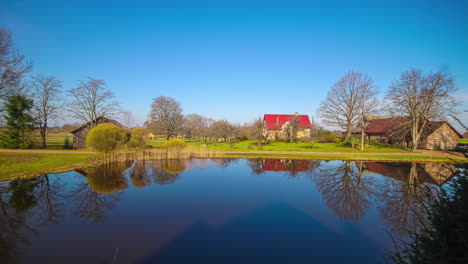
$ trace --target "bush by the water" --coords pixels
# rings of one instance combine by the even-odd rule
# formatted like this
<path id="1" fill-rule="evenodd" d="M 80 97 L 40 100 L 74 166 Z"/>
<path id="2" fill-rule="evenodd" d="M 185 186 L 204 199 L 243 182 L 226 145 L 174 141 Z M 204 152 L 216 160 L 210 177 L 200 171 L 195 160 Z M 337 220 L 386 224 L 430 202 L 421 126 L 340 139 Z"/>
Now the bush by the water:
<path id="1" fill-rule="evenodd" d="M 119 149 L 126 143 L 127 139 L 127 132 L 126 130 L 115 125 L 110 123 L 105 123 L 99 125 L 92 129 L 88 134 L 86 141 L 87 146 L 92 148 L 100 152 L 109 153 Z"/>
<path id="2" fill-rule="evenodd" d="M 185 147 L 186 145 L 186 144 L 182 139 L 172 138 L 165 142 L 164 141 L 163 147 L 169 149 L 179 148 L 180 149 Z"/>
<path id="3" fill-rule="evenodd" d="M 412 242 L 406 244 L 395 253 L 390 256 L 392 260 L 396 263 L 468 263 L 468 164 L 464 164 L 459 170 L 447 187 L 442 189 L 440 194 L 430 196 L 432 201 L 430 205 L 426 208 L 426 217 L 420 216 L 420 231 L 411 233 Z"/>
<path id="4" fill-rule="evenodd" d="M 334 143 L 335 141 L 335 137 L 333 136 L 331 132 L 327 131 L 325 132 L 319 136 L 319 142 L 324 143 Z"/>
<path id="5" fill-rule="evenodd" d="M 146 148 L 147 144 L 147 130 L 144 128 L 136 128 L 132 130 L 132 135 L 131 133 L 130 139 L 127 144 L 128 148 L 133 149 L 139 149 Z"/>
<path id="6" fill-rule="evenodd" d="M 64 143 L 63 148 L 66 149 L 72 149 L 73 147 L 73 145 L 69 137 L 67 137 L 64 139 Z"/>

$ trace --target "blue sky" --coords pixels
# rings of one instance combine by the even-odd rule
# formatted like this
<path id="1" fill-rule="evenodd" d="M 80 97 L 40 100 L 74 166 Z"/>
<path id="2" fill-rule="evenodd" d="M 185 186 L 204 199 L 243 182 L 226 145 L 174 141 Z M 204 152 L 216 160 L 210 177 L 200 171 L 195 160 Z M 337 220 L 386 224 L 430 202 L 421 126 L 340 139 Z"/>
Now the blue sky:
<path id="1" fill-rule="evenodd" d="M 186 114 L 197 113 L 217 119 L 224 118 L 236 122 L 249 121 L 266 113 L 299 113 L 315 115 L 318 106 L 331 86 L 349 70 L 365 72 L 371 75 L 384 94 L 388 86 L 405 70 L 414 67 L 427 71 L 443 71 L 455 75 L 462 111 L 468 108 L 468 1 L 241 1 L 132 1 L 127 3 L 116 1 L 41 1 L 3 0 L 0 4 L 0 26 L 12 32 L 16 47 L 34 62 L 34 73 L 54 75 L 64 82 L 65 89 L 73 88 L 81 80 L 89 76 L 104 80 L 125 109 L 132 111 L 141 124 L 147 118 L 152 98 L 162 95 L 172 97 L 180 102 Z M 459 116 L 468 121 L 466 112 Z"/>

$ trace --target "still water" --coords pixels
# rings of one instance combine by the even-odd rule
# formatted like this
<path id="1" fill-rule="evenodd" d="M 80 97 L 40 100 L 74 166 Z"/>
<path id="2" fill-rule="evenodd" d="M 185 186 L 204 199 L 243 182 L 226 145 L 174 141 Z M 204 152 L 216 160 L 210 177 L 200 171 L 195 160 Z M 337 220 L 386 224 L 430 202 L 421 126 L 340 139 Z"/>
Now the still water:
<path id="1" fill-rule="evenodd" d="M 394 248 L 391 236 L 408 240 L 407 231 L 417 228 L 414 215 L 422 211 L 425 200 L 424 186 L 436 189 L 445 184 L 458 171 L 454 165 L 434 164 L 297 160 L 263 159 L 193 159 L 187 160 L 137 161 L 104 165 L 99 167 L 41 176 L 35 179 L 0 182 L 0 263 L 385 263 L 385 253 Z"/>

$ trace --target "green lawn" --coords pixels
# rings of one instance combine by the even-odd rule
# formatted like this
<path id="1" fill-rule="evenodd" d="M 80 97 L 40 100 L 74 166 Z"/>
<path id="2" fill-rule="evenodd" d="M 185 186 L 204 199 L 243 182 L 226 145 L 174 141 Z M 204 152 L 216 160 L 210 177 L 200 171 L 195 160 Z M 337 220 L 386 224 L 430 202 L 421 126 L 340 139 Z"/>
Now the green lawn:
<path id="1" fill-rule="evenodd" d="M 4 153 L 0 152 L 0 180 L 5 180 L 20 177 L 38 176 L 42 173 L 48 173 L 65 171 L 79 167 L 89 165 L 91 158 L 95 156 L 94 154 L 71 154 L 35 153 L 28 153 L 24 152 L 20 153 Z"/>
<path id="2" fill-rule="evenodd" d="M 360 146 L 356 144 L 354 149 L 348 145 L 333 143 L 316 143 L 313 148 L 310 143 L 302 142 L 292 143 L 272 141 L 268 144 L 263 145 L 263 151 L 280 151 L 303 152 L 338 152 L 347 153 L 360 152 Z M 259 151 L 256 141 L 246 140 L 235 144 L 234 148 L 231 148 L 229 144 L 224 142 L 216 143 L 210 143 L 205 147 L 209 150 L 228 151 Z M 365 151 L 367 153 L 406 153 L 410 151 L 397 146 L 379 143 L 374 141 L 371 141 Z M 149 144 L 155 147 L 162 146 L 166 139 L 158 139 L 149 142 Z M 202 142 L 195 140 L 186 140 L 186 144 L 194 146 L 203 146 Z"/>

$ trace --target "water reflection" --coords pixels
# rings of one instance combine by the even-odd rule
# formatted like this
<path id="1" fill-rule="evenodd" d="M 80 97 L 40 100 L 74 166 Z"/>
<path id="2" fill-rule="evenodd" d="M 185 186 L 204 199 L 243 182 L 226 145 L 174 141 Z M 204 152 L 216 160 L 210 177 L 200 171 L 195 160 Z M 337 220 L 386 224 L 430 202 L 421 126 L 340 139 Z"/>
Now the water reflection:
<path id="1" fill-rule="evenodd" d="M 416 230 L 420 223 L 419 219 L 424 216 L 424 208 L 428 202 L 428 196 L 429 192 L 438 190 L 434 187 L 445 183 L 456 171 L 456 167 L 450 164 L 408 163 L 383 163 L 367 162 L 363 165 L 368 173 L 377 173 L 386 176 L 383 180 L 378 189 L 381 204 L 379 209 L 381 217 L 392 224 L 392 231 L 402 235 L 407 234 L 409 230 Z"/>
<path id="2" fill-rule="evenodd" d="M 67 224 L 65 220 L 70 218 L 81 223 L 107 223 L 117 221 L 115 213 L 124 219 L 127 215 L 140 224 L 149 221 L 155 233 L 145 243 L 149 245 L 159 239 L 157 250 L 151 248 L 149 257 L 136 258 L 145 262 L 156 260 L 169 260 L 182 251 L 180 262 L 188 262 L 190 257 L 203 257 L 207 246 L 218 250 L 211 256 L 221 261 L 223 256 L 249 250 L 251 255 L 260 262 L 267 253 L 260 250 L 280 245 L 286 251 L 297 240 L 308 242 L 296 249 L 304 256 L 320 259 L 310 248 L 322 247 L 322 253 L 353 240 L 359 250 L 372 247 L 359 231 L 340 236 L 312 216 L 318 206 L 313 201 L 323 201 L 331 215 L 354 224 L 369 216 L 370 209 L 375 207 L 376 217 L 387 223 L 396 234 L 405 235 L 407 230 L 417 228 L 416 216 L 422 214 L 427 196 L 427 187 L 435 188 L 447 182 L 458 170 L 454 165 L 430 163 L 397 163 L 273 159 L 216 159 L 211 160 L 164 160 L 115 163 L 58 175 L 42 175 L 34 179 L 0 182 L 0 263 L 16 263 L 42 232 L 43 228 Z M 128 195 L 142 193 L 139 188 L 145 188 L 147 196 L 139 201 L 129 215 L 127 206 L 119 209 L 122 201 L 131 202 Z M 318 198 L 307 200 L 310 204 L 300 205 L 316 187 Z M 215 228 L 206 223 L 218 221 L 224 215 L 230 215 Z M 235 173 L 228 177 L 222 176 L 232 168 Z M 157 204 L 151 193 L 161 198 L 162 202 Z M 159 230 L 152 223 L 156 220 L 162 223 Z M 138 206 L 147 203 L 148 208 L 140 210 Z M 294 256 L 287 255 L 284 261 L 293 260 Z M 267 185 L 276 179 L 283 179 L 272 185 Z M 282 196 L 270 190 L 285 192 Z M 295 202 L 289 200 L 298 192 Z M 153 192 L 151 188 L 166 186 Z M 252 177 L 252 175 L 264 174 L 264 177 Z M 88 225 L 81 230 L 86 230 L 93 225 Z M 240 262 L 249 260 L 241 258 Z M 164 211 L 157 216 L 159 210 Z M 242 190 L 241 196 L 237 190 Z M 211 259 L 199 258 L 207 261 Z"/>
<path id="3" fill-rule="evenodd" d="M 137 188 L 142 188 L 150 185 L 151 181 L 150 174 L 148 166 L 147 167 L 148 162 L 139 160 L 138 161 L 134 161 L 130 168 L 130 178 L 133 186 Z"/>
<path id="4" fill-rule="evenodd" d="M 320 172 L 314 175 L 313 179 L 317 187 L 323 195 L 323 197 L 328 207 L 330 207 L 336 214 L 340 218 L 348 220 L 356 220 L 364 216 L 366 210 L 369 206 L 371 197 L 374 195 L 375 181 L 371 176 L 362 174 L 362 162 L 357 163 L 348 161 L 343 161 L 337 166 L 324 166 L 320 168 Z"/>

